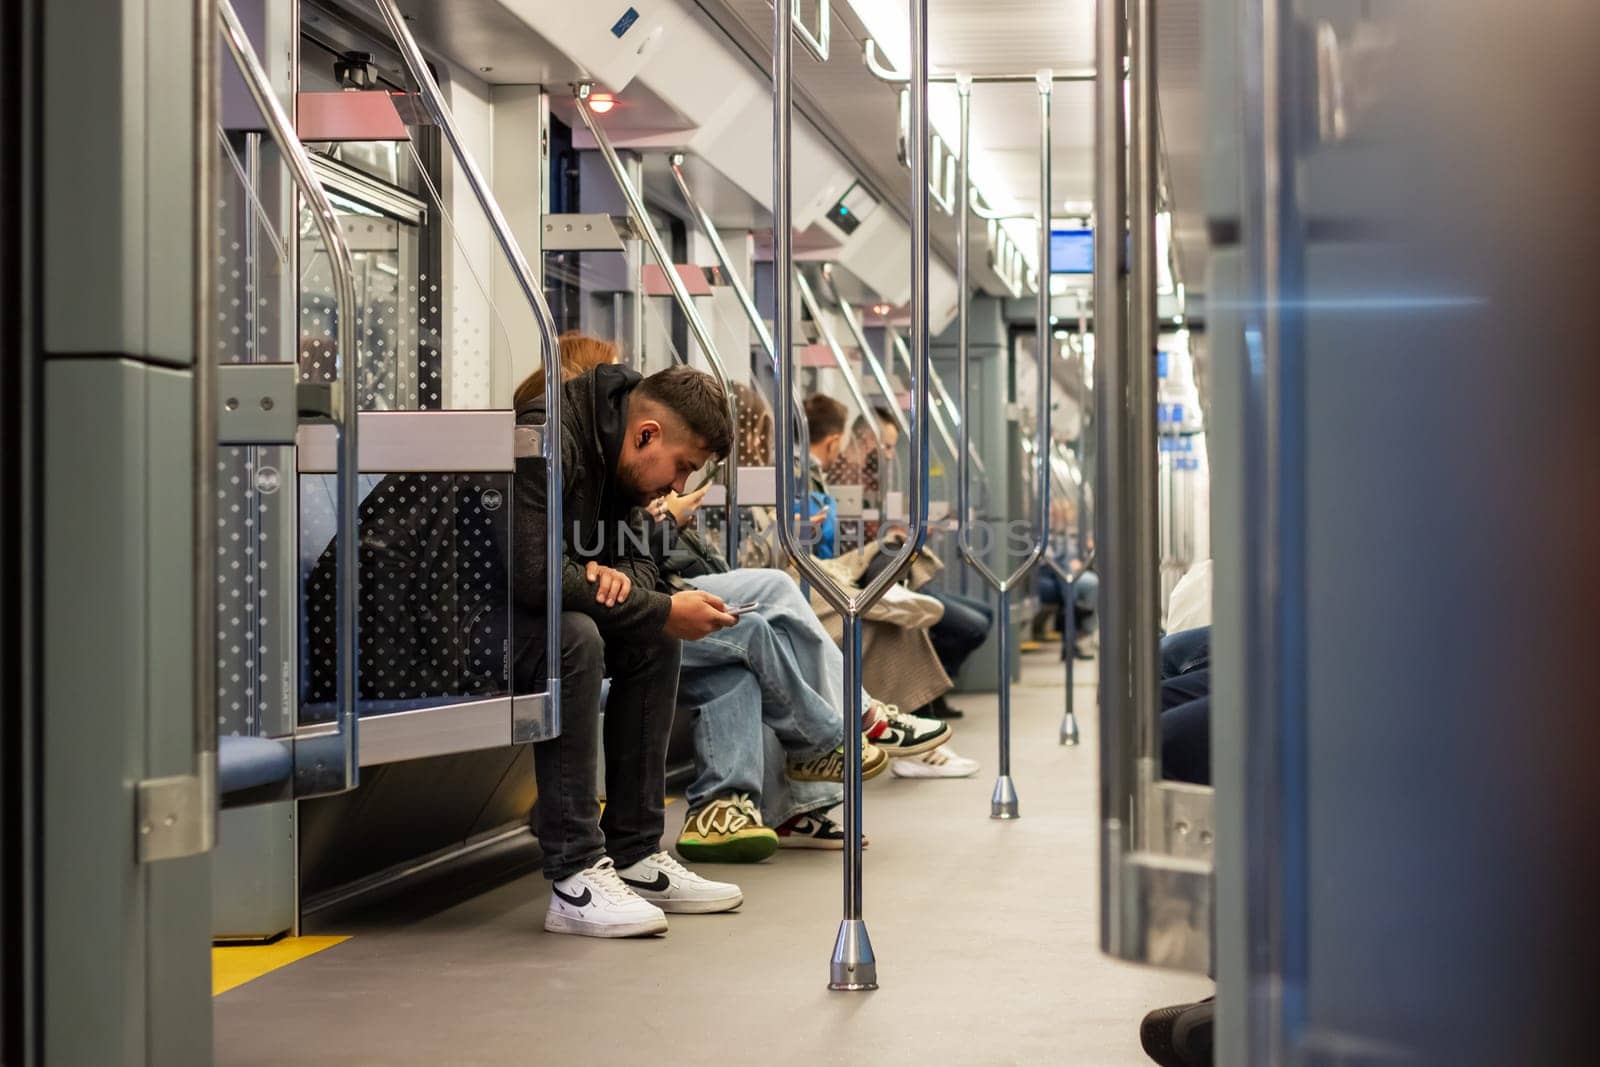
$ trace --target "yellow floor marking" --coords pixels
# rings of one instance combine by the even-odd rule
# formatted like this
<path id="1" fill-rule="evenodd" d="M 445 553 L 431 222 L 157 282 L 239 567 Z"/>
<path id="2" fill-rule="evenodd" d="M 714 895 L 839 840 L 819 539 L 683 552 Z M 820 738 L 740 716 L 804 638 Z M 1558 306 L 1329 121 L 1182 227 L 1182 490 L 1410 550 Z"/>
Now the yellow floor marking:
<path id="1" fill-rule="evenodd" d="M 212 951 L 213 981 L 213 996 L 219 995 L 255 979 L 348 940 L 348 936 L 312 936 L 284 939 L 268 945 L 214 947 Z"/>

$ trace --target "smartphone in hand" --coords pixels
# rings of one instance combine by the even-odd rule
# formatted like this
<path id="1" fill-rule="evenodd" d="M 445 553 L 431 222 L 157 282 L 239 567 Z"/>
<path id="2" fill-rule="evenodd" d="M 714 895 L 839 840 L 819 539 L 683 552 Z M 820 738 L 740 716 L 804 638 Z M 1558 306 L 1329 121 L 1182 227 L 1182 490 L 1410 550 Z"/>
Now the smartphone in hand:
<path id="1" fill-rule="evenodd" d="M 726 605 L 725 610 L 728 614 L 735 616 L 740 616 L 755 610 L 760 607 L 760 602 L 756 601 L 746 603 L 733 605 Z"/>

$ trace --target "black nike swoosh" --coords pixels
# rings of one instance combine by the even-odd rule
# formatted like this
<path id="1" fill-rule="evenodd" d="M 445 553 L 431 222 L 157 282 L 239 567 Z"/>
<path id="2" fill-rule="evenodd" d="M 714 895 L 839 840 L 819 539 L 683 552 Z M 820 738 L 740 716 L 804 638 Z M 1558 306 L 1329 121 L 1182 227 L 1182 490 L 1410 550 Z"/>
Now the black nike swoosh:
<path id="1" fill-rule="evenodd" d="M 671 883 L 668 875 L 664 872 L 658 871 L 653 881 L 639 881 L 623 878 L 624 883 L 633 888 L 657 892 L 662 892 L 669 888 Z"/>
<path id="2" fill-rule="evenodd" d="M 592 900 L 592 893 L 586 886 L 579 894 L 569 895 L 563 892 L 557 887 L 552 884 L 552 891 L 554 895 L 573 907 L 581 908 L 587 906 Z"/>

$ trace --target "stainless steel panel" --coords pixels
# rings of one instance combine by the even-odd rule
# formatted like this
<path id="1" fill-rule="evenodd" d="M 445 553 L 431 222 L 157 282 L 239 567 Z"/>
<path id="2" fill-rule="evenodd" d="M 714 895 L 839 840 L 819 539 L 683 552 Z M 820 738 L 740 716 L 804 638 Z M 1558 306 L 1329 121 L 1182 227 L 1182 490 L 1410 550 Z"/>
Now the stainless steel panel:
<path id="1" fill-rule="evenodd" d="M 513 701 L 509 696 L 384 715 L 365 715 L 361 723 L 361 766 L 368 766 L 471 750 L 508 746 L 513 743 Z"/>
<path id="2" fill-rule="evenodd" d="M 544 221 L 543 252 L 592 251 L 624 252 L 624 235 L 620 233 L 615 219 L 608 213 L 547 215 Z M 635 237 L 630 226 L 629 239 Z"/>
<path id="3" fill-rule="evenodd" d="M 412 412 L 362 412 L 359 417 L 360 470 L 364 473 L 513 471 L 517 449 L 532 447 L 520 438 L 513 411 L 503 410 L 482 411 Z M 331 425 L 302 426 L 297 435 L 299 471 L 303 474 L 335 472 L 337 432 Z"/>
<path id="4" fill-rule="evenodd" d="M 223 444 L 254 444 L 261 445 L 294 444 L 298 425 L 297 394 L 299 371 L 294 363 L 238 363 L 219 366 L 216 371 L 217 387 L 215 392 L 218 409 L 218 443 Z"/>

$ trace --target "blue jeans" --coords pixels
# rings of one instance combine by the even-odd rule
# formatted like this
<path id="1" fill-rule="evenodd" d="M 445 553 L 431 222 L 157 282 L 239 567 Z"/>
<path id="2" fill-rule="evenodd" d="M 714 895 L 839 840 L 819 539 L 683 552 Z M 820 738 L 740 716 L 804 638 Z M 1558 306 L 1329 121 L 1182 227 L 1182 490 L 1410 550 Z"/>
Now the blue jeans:
<path id="1" fill-rule="evenodd" d="M 1095 628 L 1097 599 L 1099 582 L 1098 577 L 1093 571 L 1082 571 L 1077 574 L 1073 583 L 1073 633 L 1077 638 L 1091 635 Z M 1048 567 L 1041 567 L 1038 588 L 1041 604 L 1057 607 L 1057 627 L 1065 632 L 1063 593 L 1066 584 L 1054 570 Z"/>
<path id="2" fill-rule="evenodd" d="M 967 658 L 986 641 L 994 623 L 994 609 L 986 602 L 942 591 L 924 589 L 919 591 L 940 601 L 945 609 L 942 619 L 929 629 L 929 638 L 945 672 L 954 679 Z"/>
<path id="3" fill-rule="evenodd" d="M 691 809 L 727 794 L 747 793 L 759 804 L 765 823 L 776 826 L 797 814 L 833 807 L 842 797 L 842 787 L 833 783 L 790 782 L 785 771 L 788 758 L 809 758 L 834 750 L 843 740 L 843 722 L 839 707 L 842 685 L 842 657 L 791 578 L 777 570 L 741 570 L 693 579 L 694 586 L 729 600 L 757 600 L 761 606 L 730 627 L 702 640 L 684 643 L 679 686 L 679 704 L 698 713 L 693 733 L 698 772 L 686 795 Z"/>

